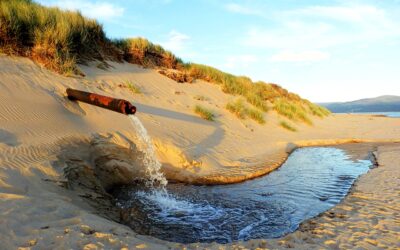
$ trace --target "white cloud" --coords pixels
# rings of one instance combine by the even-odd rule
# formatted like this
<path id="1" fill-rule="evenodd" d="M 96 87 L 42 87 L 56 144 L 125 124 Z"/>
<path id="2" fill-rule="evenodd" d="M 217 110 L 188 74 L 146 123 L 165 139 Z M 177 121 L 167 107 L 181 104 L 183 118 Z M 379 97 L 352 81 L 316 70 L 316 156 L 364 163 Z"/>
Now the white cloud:
<path id="1" fill-rule="evenodd" d="M 113 18 L 122 16 L 124 12 L 124 8 L 120 7 L 108 2 L 99 2 L 101 1 L 94 2 L 82 0 L 60 0 L 56 1 L 47 2 L 41 1 L 39 2 L 43 4 L 52 6 L 56 6 L 63 9 L 72 10 L 79 10 L 82 14 L 91 18 L 102 20 L 108 20 Z"/>
<path id="2" fill-rule="evenodd" d="M 309 62 L 326 60 L 330 58 L 330 54 L 325 52 L 319 51 L 311 51 L 293 52 L 286 51 L 273 55 L 270 59 L 275 62 Z"/>
<path id="3" fill-rule="evenodd" d="M 184 50 L 186 44 L 190 39 L 191 38 L 187 35 L 174 30 L 172 30 L 168 35 L 168 40 L 165 42 L 161 43 L 165 48 L 174 52 L 178 52 Z"/>
<path id="4" fill-rule="evenodd" d="M 255 9 L 242 5 L 241 5 L 234 3 L 229 3 L 231 4 L 227 4 L 224 6 L 226 10 L 230 11 L 230 12 L 242 14 L 249 15 L 262 15 L 262 12 L 258 11 L 260 10 Z"/>
<path id="5" fill-rule="evenodd" d="M 285 51 L 311 51 L 329 48 L 340 45 L 344 45 L 375 42 L 400 36 L 400 23 L 396 20 L 390 19 L 389 15 L 382 9 L 368 5 L 354 5 L 352 6 L 313 6 L 295 10 L 275 12 L 272 16 L 273 20 L 277 25 L 273 28 L 254 27 L 249 29 L 247 34 L 243 40 L 244 44 L 252 47 L 265 48 L 273 48 Z"/>
<path id="6" fill-rule="evenodd" d="M 237 55 L 233 56 L 228 56 L 224 65 L 223 66 L 224 68 L 231 69 L 245 68 L 249 67 L 252 63 L 254 63 L 258 61 L 258 59 L 256 56 L 252 55 Z"/>
<path id="7" fill-rule="evenodd" d="M 303 15 L 319 17 L 327 18 L 344 21 L 357 22 L 361 22 L 369 20 L 376 20 L 385 21 L 385 11 L 377 8 L 378 7 L 367 5 L 355 5 L 351 6 L 312 6 L 292 11 L 287 12 L 295 15 Z"/>

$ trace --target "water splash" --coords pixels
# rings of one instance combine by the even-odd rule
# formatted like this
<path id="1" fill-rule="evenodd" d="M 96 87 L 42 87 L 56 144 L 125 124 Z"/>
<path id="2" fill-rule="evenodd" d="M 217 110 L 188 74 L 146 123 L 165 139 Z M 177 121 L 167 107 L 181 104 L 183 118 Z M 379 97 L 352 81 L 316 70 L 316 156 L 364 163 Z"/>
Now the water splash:
<path id="1" fill-rule="evenodd" d="M 146 172 L 148 179 L 146 183 L 149 187 L 153 187 L 159 185 L 163 189 L 169 183 L 161 171 L 161 164 L 158 160 L 156 156 L 153 144 L 150 137 L 147 132 L 147 131 L 137 116 L 129 115 L 129 118 L 132 124 L 135 128 L 136 135 L 137 139 L 137 146 L 139 150 L 144 154 L 143 162 L 146 168 Z"/>
<path id="2" fill-rule="evenodd" d="M 133 199 L 140 199 L 143 204 L 147 207 L 152 208 L 151 210 L 158 211 L 157 213 L 150 213 L 153 211 L 148 211 L 150 216 L 155 220 L 161 223 L 176 224 L 181 224 L 186 222 L 189 217 L 192 224 L 201 223 L 205 223 L 209 220 L 218 219 L 226 212 L 221 208 L 199 201 L 195 202 L 185 198 L 177 197 L 163 190 L 152 190 L 152 192 L 139 191 L 135 193 L 131 194 Z"/>
<path id="3" fill-rule="evenodd" d="M 339 203 L 345 196 L 358 176 L 367 172 L 372 164 L 369 160 L 353 160 L 342 149 L 325 147 L 303 148 L 294 151 L 280 169 L 260 178 L 245 182 L 232 185 L 210 186 L 195 186 L 176 183 L 170 184 L 163 190 L 139 186 L 124 187 L 114 191 L 118 206 L 130 215 L 123 221 L 139 233 L 150 235 L 166 240 L 184 243 L 203 242 L 213 242 L 226 243 L 238 240 L 246 240 L 260 238 L 276 238 L 296 230 L 302 221 L 317 215 Z"/>

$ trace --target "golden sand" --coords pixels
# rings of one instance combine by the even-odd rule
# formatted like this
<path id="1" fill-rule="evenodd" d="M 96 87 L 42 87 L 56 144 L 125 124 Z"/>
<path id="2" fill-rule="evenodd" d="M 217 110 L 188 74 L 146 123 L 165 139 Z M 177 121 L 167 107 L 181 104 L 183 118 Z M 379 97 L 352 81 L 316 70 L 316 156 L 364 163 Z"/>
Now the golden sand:
<path id="1" fill-rule="evenodd" d="M 265 115 L 266 125 L 260 125 L 250 120 L 240 120 L 224 109 L 226 103 L 235 97 L 223 93 L 217 85 L 199 81 L 189 84 L 178 83 L 152 70 L 129 64 L 109 63 L 113 66 L 106 71 L 92 66 L 81 66 L 87 77 L 68 78 L 58 75 L 40 67 L 28 59 L 0 56 L 0 242 L 3 249 L 14 249 L 20 247 L 36 247 L 40 249 L 68 248 L 79 249 L 119 249 L 123 248 L 158 249 L 171 247 L 182 248 L 181 244 L 169 243 L 150 237 L 138 235 L 126 227 L 97 215 L 95 209 L 73 190 L 65 188 L 64 168 L 61 159 L 67 155 L 73 160 L 80 161 L 89 155 L 87 146 L 94 137 L 101 135 L 117 146 L 127 148 L 134 143 L 134 134 L 129 120 L 123 115 L 81 103 L 73 103 L 65 98 L 65 89 L 69 87 L 127 99 L 133 102 L 138 108 L 138 115 L 153 138 L 158 156 L 163 164 L 163 171 L 169 180 L 197 183 L 232 183 L 261 175 L 279 166 L 293 149 L 299 146 L 322 145 L 350 142 L 389 142 L 400 141 L 400 119 L 362 115 L 332 115 L 325 119 L 313 119 L 314 126 L 297 123 L 298 132 L 290 132 L 278 126 L 281 119 L 273 111 Z M 277 240 L 260 240 L 243 243 L 247 248 L 266 247 L 326 248 L 358 246 L 364 248 L 398 247 L 399 217 L 399 146 L 384 146 L 378 150 L 377 158 L 381 166 L 360 178 L 354 190 L 343 203 L 317 218 L 303 224 L 299 231 Z M 197 103 L 215 111 L 216 122 L 204 121 L 193 113 L 193 108 Z M 142 94 L 134 94 L 119 86 L 128 80 L 141 88 Z M 219 245 L 200 245 L 200 248 L 207 247 L 219 249 Z M 204 101 L 194 98 L 200 95 L 208 97 Z M 233 248 L 235 244 L 221 247 Z"/>

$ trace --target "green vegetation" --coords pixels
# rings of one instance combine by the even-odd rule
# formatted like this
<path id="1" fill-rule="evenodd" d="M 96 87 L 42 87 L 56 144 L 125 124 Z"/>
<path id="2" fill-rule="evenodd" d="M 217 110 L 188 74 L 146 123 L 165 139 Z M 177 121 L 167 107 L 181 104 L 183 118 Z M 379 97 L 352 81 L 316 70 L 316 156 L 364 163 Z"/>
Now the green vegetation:
<path id="1" fill-rule="evenodd" d="M 139 87 L 133 83 L 129 81 L 126 82 L 126 87 L 131 91 L 136 94 L 140 94 L 142 93 L 140 87 Z"/>
<path id="2" fill-rule="evenodd" d="M 302 121 L 306 123 L 311 125 L 312 121 L 308 118 L 305 107 L 296 102 L 290 101 L 283 99 L 277 99 L 274 104 L 274 109 L 277 113 L 286 117 L 294 121 Z"/>
<path id="3" fill-rule="evenodd" d="M 290 131 L 295 132 L 298 130 L 293 126 L 289 124 L 289 123 L 285 121 L 281 121 L 280 124 L 280 126 Z"/>
<path id="4" fill-rule="evenodd" d="M 246 100 L 251 104 L 256 107 L 265 112 L 267 112 L 269 109 L 267 105 L 266 101 L 263 100 L 260 95 L 258 95 L 254 93 L 250 93 L 246 96 Z"/>
<path id="5" fill-rule="evenodd" d="M 1 0 L 0 5 L 0 52 L 17 55 L 27 56 L 49 68 L 57 72 L 68 75 L 73 74 L 80 74 L 76 64 L 85 63 L 90 60 L 96 60 L 103 61 L 107 59 L 119 61 L 123 59 L 129 62 L 138 64 L 148 67 L 158 66 L 176 69 L 182 68 L 182 60 L 176 57 L 171 52 L 164 50 L 161 46 L 153 44 L 144 38 L 137 38 L 116 40 L 112 41 L 106 37 L 102 26 L 95 20 L 83 17 L 79 12 L 69 11 L 63 11 L 57 8 L 48 8 L 28 0 Z"/>
<path id="6" fill-rule="evenodd" d="M 12 55 L 26 56 L 50 69 L 66 75 L 81 74 L 76 64 L 96 60 L 102 62 L 106 60 L 120 61 L 124 60 L 147 67 L 159 67 L 177 70 L 183 74 L 178 78 L 184 81 L 199 79 L 219 85 L 224 93 L 241 96 L 249 103 L 257 108 L 249 113 L 248 108 L 245 114 L 258 121 L 262 115 L 257 109 L 266 112 L 272 107 L 277 113 L 286 117 L 290 120 L 312 124 L 310 116 L 324 117 L 329 114 L 328 110 L 318 106 L 290 92 L 275 84 L 262 82 L 253 82 L 250 78 L 243 76 L 236 76 L 206 65 L 191 63 L 185 63 L 169 51 L 143 38 L 135 38 L 111 40 L 106 37 L 102 26 L 95 20 L 83 17 L 79 12 L 71 11 L 63 11 L 57 8 L 48 8 L 29 0 L 0 0 L 0 52 Z M 106 64 L 98 64 L 98 68 L 105 68 Z M 237 110 L 233 113 L 240 114 L 244 111 Z"/>
<path id="7" fill-rule="evenodd" d="M 256 109 L 249 107 L 247 107 L 242 99 L 239 99 L 233 102 L 229 102 L 226 106 L 226 109 L 237 116 L 237 117 L 241 119 L 246 119 L 244 118 L 249 117 L 254 120 L 260 124 L 264 124 L 265 122 L 264 117 L 262 112 Z"/>
<path id="8" fill-rule="evenodd" d="M 242 100 L 243 99 L 239 99 L 234 102 L 230 102 L 226 105 L 226 109 L 237 116 L 237 117 L 241 119 L 245 119 L 247 111 L 245 106 Z"/>
<path id="9" fill-rule="evenodd" d="M 199 64 L 189 63 L 185 65 L 185 69 L 189 74 L 191 76 L 197 79 L 201 79 L 209 82 L 213 82 L 222 85 L 222 90 L 226 93 L 237 95 L 245 95 L 251 87 L 251 83 L 252 83 L 250 79 L 246 77 L 237 77 L 231 74 L 223 72 L 215 68 L 208 66 Z"/>
<path id="10" fill-rule="evenodd" d="M 116 47 L 122 50 L 124 60 L 131 63 L 142 65 L 146 67 L 157 67 L 155 66 L 163 67 L 171 69 L 180 69 L 183 67 L 183 63 L 181 59 L 177 57 L 169 51 L 166 50 L 159 45 L 154 44 L 144 38 L 138 37 L 140 38 L 136 38 L 122 39 L 114 40 L 113 43 Z"/>
<path id="11" fill-rule="evenodd" d="M 60 73 L 69 74 L 75 74 L 79 73 L 75 63 L 83 63 L 87 60 L 102 60 L 106 59 L 108 55 L 117 55 L 117 51 L 112 45 L 106 37 L 102 27 L 97 21 L 83 17 L 79 12 L 63 11 L 57 8 L 47 8 L 28 0 L 2 0 L 0 3 L 0 51 L 7 54 L 11 54 L 27 56 L 49 68 Z"/>
<path id="12" fill-rule="evenodd" d="M 215 116 L 212 111 L 202 106 L 198 105 L 196 105 L 194 109 L 194 112 L 200 116 L 202 118 L 209 121 L 214 121 Z"/>
<path id="13" fill-rule="evenodd" d="M 307 100 L 301 98 L 297 95 L 289 92 L 278 85 L 264 82 L 252 82 L 250 78 L 242 76 L 236 76 L 205 65 L 195 64 L 186 64 L 185 67 L 186 72 L 192 77 L 221 85 L 221 89 L 226 93 L 230 94 L 243 96 L 250 104 L 265 112 L 269 111 L 269 104 L 272 104 L 273 108 L 277 113 L 295 121 L 304 122 L 311 125 L 312 122 L 308 115 L 323 117 L 328 115 L 329 111 L 312 103 Z M 240 118 L 245 116 L 240 104 L 235 105 L 231 104 L 227 109 L 234 113 Z"/>
<path id="14" fill-rule="evenodd" d="M 326 116 L 330 114 L 331 113 L 327 108 L 317 105 L 316 105 L 312 103 L 307 100 L 309 107 L 311 113 L 316 116 L 321 117 L 321 118 Z"/>
<path id="15" fill-rule="evenodd" d="M 265 124 L 265 120 L 263 114 L 263 113 L 256 109 L 248 108 L 247 111 L 248 116 L 252 119 L 260 124 Z"/>

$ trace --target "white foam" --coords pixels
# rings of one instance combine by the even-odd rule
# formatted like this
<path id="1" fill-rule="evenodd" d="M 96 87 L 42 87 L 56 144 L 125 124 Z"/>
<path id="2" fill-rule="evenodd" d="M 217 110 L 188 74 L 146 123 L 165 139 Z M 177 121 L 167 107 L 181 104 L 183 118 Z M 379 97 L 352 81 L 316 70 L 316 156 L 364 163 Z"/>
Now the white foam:
<path id="1" fill-rule="evenodd" d="M 129 115 L 130 120 L 135 129 L 137 140 L 138 138 L 137 146 L 140 151 L 144 153 L 144 157 L 143 162 L 146 168 L 146 172 L 148 177 L 146 184 L 152 187 L 156 183 L 160 183 L 161 187 L 165 187 L 169 183 L 161 171 L 161 164 L 158 160 L 155 153 L 154 147 L 152 143 L 151 139 L 147 132 L 147 131 L 137 116 L 133 115 Z"/>
<path id="2" fill-rule="evenodd" d="M 140 197 L 143 203 L 147 204 L 148 207 L 157 206 L 158 208 L 158 212 L 154 214 L 157 217 L 153 219 L 159 220 L 164 222 L 162 223 L 187 223 L 187 221 L 191 221 L 191 223 L 202 222 L 208 224 L 207 221 L 219 218 L 225 214 L 224 209 L 212 206 L 208 204 L 196 203 L 180 198 L 177 198 L 170 194 L 166 191 L 161 189 L 156 189 L 149 192 L 139 191 L 135 194 Z"/>

